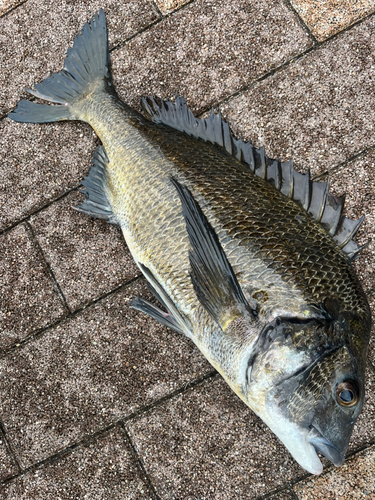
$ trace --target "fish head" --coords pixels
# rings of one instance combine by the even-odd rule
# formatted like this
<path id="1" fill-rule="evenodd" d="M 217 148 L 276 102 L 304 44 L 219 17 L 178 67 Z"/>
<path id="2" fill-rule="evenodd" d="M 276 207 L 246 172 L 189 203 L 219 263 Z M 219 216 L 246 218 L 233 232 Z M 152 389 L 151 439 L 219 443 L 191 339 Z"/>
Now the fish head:
<path id="1" fill-rule="evenodd" d="M 364 360 L 366 356 L 365 348 L 360 353 L 354 349 L 348 336 L 341 330 L 347 328 L 344 321 L 338 324 L 319 318 L 305 320 L 278 317 L 263 328 L 246 368 L 245 378 L 247 402 L 279 438 L 300 465 L 312 474 L 321 474 L 323 467 L 317 453 L 321 453 L 336 466 L 342 465 L 355 422 L 361 410 L 364 399 Z"/>

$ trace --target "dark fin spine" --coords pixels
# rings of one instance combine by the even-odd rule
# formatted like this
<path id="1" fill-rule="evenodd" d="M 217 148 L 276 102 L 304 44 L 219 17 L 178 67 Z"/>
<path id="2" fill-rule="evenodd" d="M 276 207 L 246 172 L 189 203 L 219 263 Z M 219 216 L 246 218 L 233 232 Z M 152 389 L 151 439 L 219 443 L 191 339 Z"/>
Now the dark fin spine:
<path id="1" fill-rule="evenodd" d="M 39 98 L 58 104 L 57 106 L 42 105 L 29 101 L 21 101 L 12 113 L 8 115 L 12 120 L 20 122 L 42 123 L 55 121 L 80 119 L 79 114 L 79 105 L 72 110 L 73 105 L 80 101 L 89 87 L 93 89 L 97 86 L 112 85 L 109 67 L 109 53 L 105 13 L 101 9 L 89 22 L 85 24 L 80 34 L 76 37 L 72 48 L 68 49 L 67 56 L 64 63 L 64 69 L 48 77 L 41 83 L 35 85 L 35 90 L 28 89 L 29 93 Z"/>
<path id="2" fill-rule="evenodd" d="M 163 306 L 167 312 L 162 311 L 146 301 L 141 300 L 148 305 L 147 310 L 136 307 L 138 309 L 143 311 L 164 324 L 168 321 L 168 326 L 181 333 L 183 333 L 190 338 L 191 336 L 191 327 L 187 320 L 180 312 L 177 308 L 174 303 L 157 280 L 149 269 L 144 265 L 140 263 L 139 266 L 142 272 L 147 279 L 149 288 L 156 298 Z M 160 318 L 155 315 L 160 315 L 164 318 L 162 322 Z M 153 309 L 149 309 L 151 305 Z"/>
<path id="3" fill-rule="evenodd" d="M 147 97 L 142 100 L 142 105 L 151 120 L 157 123 L 162 123 L 196 137 L 213 143 L 225 148 L 227 152 L 249 167 L 257 176 L 266 180 L 284 195 L 293 200 L 312 216 L 333 237 L 350 259 L 355 245 L 349 245 L 349 240 L 343 245 L 345 229 L 342 229 L 342 214 L 344 202 L 344 197 L 339 198 L 329 194 L 327 183 L 311 182 L 310 172 L 302 174 L 294 170 L 292 160 L 282 163 L 278 160 L 269 158 L 265 155 L 264 148 L 255 148 L 250 142 L 245 142 L 234 137 L 231 133 L 228 125 L 221 117 L 220 113 L 215 113 L 213 108 L 208 118 L 202 119 L 196 118 L 188 107 L 184 98 L 176 96 L 174 103 L 156 98 Z"/>
<path id="4" fill-rule="evenodd" d="M 188 189 L 173 178 L 171 180 L 177 191 L 181 201 L 183 213 L 191 246 L 190 256 L 190 262 L 192 270 L 191 274 L 192 282 L 198 298 L 202 305 L 224 330 L 228 318 L 232 320 L 234 316 L 247 315 L 253 318 L 257 315 L 255 310 L 250 308 L 229 262 L 214 230 L 203 213 L 200 207 Z"/>
<path id="5" fill-rule="evenodd" d="M 89 171 L 88 176 L 81 182 L 85 189 L 80 191 L 86 195 L 86 200 L 80 205 L 74 208 L 78 211 L 94 217 L 104 219 L 111 223 L 117 223 L 116 219 L 114 215 L 106 194 L 107 182 L 106 171 L 106 167 L 109 161 L 103 146 L 100 146 L 95 149 L 93 160 L 93 164 Z"/>
<path id="6" fill-rule="evenodd" d="M 153 304 L 137 296 L 135 299 L 131 301 L 129 305 L 133 308 L 138 310 L 148 315 L 160 323 L 178 332 L 179 333 L 184 334 L 185 332 L 181 330 L 178 324 L 175 320 L 171 314 L 163 311 Z"/>

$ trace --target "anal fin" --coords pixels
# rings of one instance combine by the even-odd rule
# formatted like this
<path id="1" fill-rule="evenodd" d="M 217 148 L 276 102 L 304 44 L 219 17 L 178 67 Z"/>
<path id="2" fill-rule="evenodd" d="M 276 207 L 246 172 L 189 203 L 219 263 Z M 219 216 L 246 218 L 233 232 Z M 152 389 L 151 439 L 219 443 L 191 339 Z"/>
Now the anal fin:
<path id="1" fill-rule="evenodd" d="M 86 200 L 80 205 L 74 208 L 79 211 L 86 214 L 97 218 L 104 219 L 111 223 L 117 223 L 116 219 L 114 215 L 106 194 L 107 179 L 106 176 L 106 166 L 109 162 L 108 158 L 103 146 L 99 146 L 94 152 L 93 163 L 88 175 L 82 182 L 82 184 L 86 189 L 80 191 L 86 195 Z"/>

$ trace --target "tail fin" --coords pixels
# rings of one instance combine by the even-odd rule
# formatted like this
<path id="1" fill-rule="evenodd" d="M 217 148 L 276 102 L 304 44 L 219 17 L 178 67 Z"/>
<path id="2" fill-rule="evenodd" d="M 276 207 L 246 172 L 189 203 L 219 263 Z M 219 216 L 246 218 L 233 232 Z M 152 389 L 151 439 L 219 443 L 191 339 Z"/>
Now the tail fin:
<path id="1" fill-rule="evenodd" d="M 25 100 L 21 100 L 13 112 L 7 116 L 17 122 L 41 123 L 65 120 L 73 120 L 78 118 L 72 109 L 72 105 L 78 102 L 88 90 L 93 90 L 102 84 L 113 85 L 109 68 L 109 51 L 106 22 L 104 11 L 100 9 L 89 22 L 85 24 L 80 34 L 75 38 L 73 47 L 68 49 L 63 70 L 48 77 L 41 83 L 35 85 L 35 90 L 27 89 L 29 93 L 39 98 L 59 104 L 55 106 L 44 105 Z"/>

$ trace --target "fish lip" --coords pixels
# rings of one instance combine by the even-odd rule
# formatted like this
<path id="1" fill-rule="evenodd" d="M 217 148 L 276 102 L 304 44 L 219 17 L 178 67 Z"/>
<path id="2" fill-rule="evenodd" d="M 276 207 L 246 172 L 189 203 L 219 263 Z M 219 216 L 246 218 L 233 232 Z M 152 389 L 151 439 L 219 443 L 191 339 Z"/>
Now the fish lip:
<path id="1" fill-rule="evenodd" d="M 316 427 L 312 426 L 311 430 L 307 437 L 310 444 L 314 447 L 316 451 L 321 453 L 337 467 L 341 466 L 344 462 L 345 458 L 343 454 L 338 451 L 335 446 L 320 433 Z"/>

